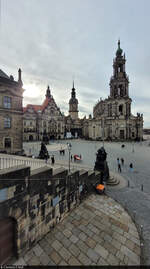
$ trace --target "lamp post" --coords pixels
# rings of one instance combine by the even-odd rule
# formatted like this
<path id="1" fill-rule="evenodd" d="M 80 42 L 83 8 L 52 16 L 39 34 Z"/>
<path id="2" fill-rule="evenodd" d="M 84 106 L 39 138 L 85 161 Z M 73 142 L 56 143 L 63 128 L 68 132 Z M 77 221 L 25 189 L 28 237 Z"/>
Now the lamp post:
<path id="1" fill-rule="evenodd" d="M 103 130 L 102 128 L 103 132 L 102 131 L 103 134 L 103 149 L 104 147 L 104 118 L 102 118 L 102 126 Z"/>
<path id="2" fill-rule="evenodd" d="M 132 151 L 134 154 L 134 142 L 132 142 Z"/>
<path id="3" fill-rule="evenodd" d="M 71 143 L 67 143 L 67 145 L 69 153 L 69 174 L 70 172 L 70 155 L 72 146 Z"/>

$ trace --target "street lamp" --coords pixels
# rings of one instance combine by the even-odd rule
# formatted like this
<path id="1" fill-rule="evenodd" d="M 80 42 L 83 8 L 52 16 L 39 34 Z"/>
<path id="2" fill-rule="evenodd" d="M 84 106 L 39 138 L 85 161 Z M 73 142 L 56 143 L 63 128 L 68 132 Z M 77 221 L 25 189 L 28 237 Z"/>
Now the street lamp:
<path id="1" fill-rule="evenodd" d="M 134 142 L 132 142 L 132 151 L 134 154 Z"/>
<path id="2" fill-rule="evenodd" d="M 103 143 L 103 149 L 104 147 L 104 118 L 102 118 L 102 129 L 103 127 L 102 131 Z"/>
<path id="3" fill-rule="evenodd" d="M 71 143 L 67 143 L 67 145 L 69 153 L 69 174 L 70 172 L 70 155 L 72 146 Z"/>

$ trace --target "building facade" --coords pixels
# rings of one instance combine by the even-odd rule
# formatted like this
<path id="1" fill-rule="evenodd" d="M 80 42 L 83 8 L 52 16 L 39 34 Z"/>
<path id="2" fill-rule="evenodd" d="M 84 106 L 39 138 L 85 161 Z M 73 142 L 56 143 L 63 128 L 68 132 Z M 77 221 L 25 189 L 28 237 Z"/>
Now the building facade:
<path id="1" fill-rule="evenodd" d="M 42 105 L 27 105 L 24 109 L 24 114 L 23 118 L 24 126 L 24 133 L 23 137 L 24 141 L 31 141 L 36 140 L 62 139 L 67 137 L 67 133 L 71 133 L 75 137 L 83 137 L 87 139 L 98 140 L 109 140 L 113 141 L 126 140 L 135 140 L 139 141 L 143 139 L 143 115 L 139 113 L 135 116 L 132 114 L 131 109 L 132 100 L 129 95 L 129 77 L 127 76 L 125 67 L 126 61 L 125 55 L 120 47 L 120 42 L 119 40 L 115 58 L 113 61 L 113 74 L 110 80 L 110 95 L 104 100 L 101 99 L 93 108 L 93 118 L 91 115 L 87 118 L 80 119 L 78 115 L 78 100 L 76 97 L 76 90 L 73 83 L 73 87 L 71 91 L 71 97 L 69 101 L 69 116 L 64 116 L 58 108 L 48 86 L 46 93 L 46 98 Z"/>
<path id="2" fill-rule="evenodd" d="M 60 110 L 55 101 L 51 93 L 49 86 L 46 91 L 46 97 L 42 105 L 37 105 L 29 104 L 23 108 L 23 141 L 31 141 L 42 140 L 47 141 L 53 139 L 64 139 L 67 135 L 67 133 L 71 133 L 75 137 L 82 136 L 82 130 L 81 121 L 78 117 L 78 101 L 76 98 L 75 87 L 73 82 L 73 87 L 71 93 L 71 97 L 69 101 L 69 115 L 65 116 Z"/>
<path id="3" fill-rule="evenodd" d="M 22 142 L 23 112 L 22 101 L 23 95 L 23 91 L 24 91 L 22 87 L 23 85 L 21 77 L 21 69 L 19 69 L 18 74 L 18 81 L 13 80 L 15 79 L 11 75 L 10 77 L 1 70 L 0 71 L 0 150 L 1 152 L 12 153 L 21 152 L 22 150 Z"/>
<path id="4" fill-rule="evenodd" d="M 143 114 L 137 113 L 137 116 L 134 116 L 131 112 L 131 107 L 132 101 L 129 95 L 129 78 L 126 73 L 125 66 L 126 60 L 125 55 L 126 54 L 122 55 L 122 50 L 120 47 L 120 41 L 118 41 L 118 48 L 116 52 L 116 56 L 113 62 L 113 75 L 110 80 L 110 94 L 107 99 L 103 100 L 102 99 L 94 106 L 93 111 L 93 119 L 91 116 L 87 121 L 85 118 L 83 132 L 85 137 L 87 136 L 88 138 L 100 140 L 135 140 L 139 141 L 143 139 Z"/>
<path id="5" fill-rule="evenodd" d="M 27 141 L 45 140 L 46 141 L 52 139 L 63 139 L 64 137 L 64 130 L 65 132 L 64 123 L 64 116 L 61 112 L 59 107 L 57 105 L 51 93 L 49 86 L 48 86 L 45 97 L 46 97 L 42 105 L 38 105 L 28 104 L 23 110 L 23 141 Z"/>

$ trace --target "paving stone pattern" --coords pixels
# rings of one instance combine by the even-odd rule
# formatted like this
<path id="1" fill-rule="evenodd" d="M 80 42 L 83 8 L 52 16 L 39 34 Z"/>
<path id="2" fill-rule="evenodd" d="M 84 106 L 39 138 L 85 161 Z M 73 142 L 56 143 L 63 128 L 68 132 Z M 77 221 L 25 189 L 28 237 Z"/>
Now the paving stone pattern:
<path id="1" fill-rule="evenodd" d="M 123 207 L 116 202 L 111 198 L 105 195 L 103 196 L 93 194 L 85 200 L 79 207 L 75 209 L 60 223 L 31 249 L 14 264 L 17 265 L 140 265 L 140 244 L 138 232 L 131 218 L 123 208 Z"/>

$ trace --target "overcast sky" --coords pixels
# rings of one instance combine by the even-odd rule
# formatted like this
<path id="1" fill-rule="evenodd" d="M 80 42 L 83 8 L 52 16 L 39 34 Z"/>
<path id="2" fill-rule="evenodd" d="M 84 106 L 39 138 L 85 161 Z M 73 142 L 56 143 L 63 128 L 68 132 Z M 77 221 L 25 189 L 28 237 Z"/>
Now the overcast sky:
<path id="1" fill-rule="evenodd" d="M 44 101 L 47 85 L 50 85 L 51 92 L 57 104 L 65 115 L 68 115 L 68 104 L 71 94 L 72 84 L 73 78 L 75 81 L 76 95 L 79 102 L 79 117 L 92 114 L 94 105 L 101 98 L 107 98 L 109 94 L 109 81 L 113 72 L 112 67 L 112 63 L 117 47 L 118 37 L 121 41 L 121 47 L 126 55 L 126 71 L 129 76 L 130 83 L 129 88 L 129 93 L 132 100 L 132 114 L 139 112 L 144 114 L 144 127 L 150 127 L 150 36 L 149 32 L 150 26 L 150 0 L 58 0 L 1 0 L 0 28 L 0 68 L 8 75 L 12 74 L 17 81 L 18 75 L 18 68 L 22 68 L 22 77 L 25 89 L 24 96 L 24 106 L 29 103 L 36 104 L 40 104 Z"/>

